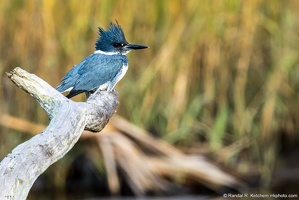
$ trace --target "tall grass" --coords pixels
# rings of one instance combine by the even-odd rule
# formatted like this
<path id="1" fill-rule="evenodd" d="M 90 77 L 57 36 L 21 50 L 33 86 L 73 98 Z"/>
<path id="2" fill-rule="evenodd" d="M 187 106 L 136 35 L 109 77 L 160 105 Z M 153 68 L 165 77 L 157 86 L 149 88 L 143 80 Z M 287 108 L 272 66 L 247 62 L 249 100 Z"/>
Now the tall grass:
<path id="1" fill-rule="evenodd" d="M 48 118 L 32 99 L 9 82 L 4 73 L 18 66 L 38 75 L 54 86 L 58 85 L 61 78 L 75 64 L 94 51 L 94 43 L 97 37 L 97 26 L 107 27 L 109 22 L 116 19 L 123 28 L 129 42 L 149 45 L 150 49 L 129 53 L 130 67 L 125 77 L 117 86 L 120 98 L 118 113 L 133 122 L 170 142 L 183 147 L 196 146 L 204 143 L 208 143 L 209 151 L 220 157 L 225 153 L 221 160 L 234 166 L 241 162 L 258 164 L 266 184 L 269 179 L 279 147 L 279 139 L 283 133 L 290 141 L 298 139 L 299 123 L 298 101 L 299 71 L 298 65 L 299 19 L 298 13 L 299 5 L 297 1 L 286 0 L 260 1 L 256 0 L 246 1 L 228 0 L 224 1 L 172 0 L 104 1 L 80 1 L 72 0 L 63 2 L 56 0 L 40 1 L 2 0 L 0 4 L 0 34 L 1 112 L 5 112 L 28 119 L 38 123 L 48 123 Z M 26 139 L 21 134 L 10 134 L 11 130 L 1 129 L 0 156 L 5 155 L 18 143 Z M 83 100 L 84 96 L 79 96 L 75 100 Z"/>

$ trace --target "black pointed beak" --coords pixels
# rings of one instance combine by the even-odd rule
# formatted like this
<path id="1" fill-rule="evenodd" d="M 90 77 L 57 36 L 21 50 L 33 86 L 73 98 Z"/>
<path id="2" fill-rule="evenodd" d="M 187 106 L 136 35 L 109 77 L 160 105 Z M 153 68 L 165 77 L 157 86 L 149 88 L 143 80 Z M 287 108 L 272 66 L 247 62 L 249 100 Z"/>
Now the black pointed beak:
<path id="1" fill-rule="evenodd" d="M 144 49 L 149 47 L 147 46 L 137 44 L 128 44 L 124 47 L 127 49 L 132 50 Z"/>

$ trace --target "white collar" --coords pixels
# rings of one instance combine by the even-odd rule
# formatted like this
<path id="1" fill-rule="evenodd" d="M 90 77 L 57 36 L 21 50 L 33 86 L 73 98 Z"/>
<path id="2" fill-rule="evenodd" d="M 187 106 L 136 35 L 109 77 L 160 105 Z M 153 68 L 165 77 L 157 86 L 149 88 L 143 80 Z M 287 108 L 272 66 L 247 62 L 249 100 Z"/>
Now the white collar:
<path id="1" fill-rule="evenodd" d="M 98 54 L 109 55 L 116 55 L 119 53 L 117 52 L 105 52 L 100 50 L 96 50 L 94 53 L 94 54 Z"/>
<path id="2" fill-rule="evenodd" d="M 93 54 L 97 54 L 110 55 L 127 55 L 125 54 L 129 53 L 130 50 L 123 52 L 125 53 L 120 54 L 117 52 L 107 52 L 99 50 L 97 50 L 93 52 L 95 53 Z"/>

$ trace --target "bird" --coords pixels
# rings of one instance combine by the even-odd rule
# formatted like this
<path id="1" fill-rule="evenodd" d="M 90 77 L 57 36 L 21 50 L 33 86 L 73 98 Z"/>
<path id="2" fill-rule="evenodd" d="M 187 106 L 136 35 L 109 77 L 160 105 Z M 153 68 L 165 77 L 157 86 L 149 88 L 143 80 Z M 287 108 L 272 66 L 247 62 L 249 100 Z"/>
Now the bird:
<path id="1" fill-rule="evenodd" d="M 56 90 L 62 93 L 69 92 L 66 96 L 67 98 L 71 98 L 81 93 L 86 92 L 87 97 L 98 89 L 111 92 L 119 81 L 123 78 L 127 71 L 128 67 L 128 59 L 126 55 L 128 53 L 132 50 L 136 50 L 148 48 L 148 46 L 137 44 L 132 44 L 128 43 L 121 27 L 116 20 L 116 23 L 110 22 L 109 27 L 106 31 L 101 27 L 98 28 L 98 38 L 95 44 L 95 49 L 94 53 L 88 56 L 77 65 L 74 66 L 62 79 Z"/>

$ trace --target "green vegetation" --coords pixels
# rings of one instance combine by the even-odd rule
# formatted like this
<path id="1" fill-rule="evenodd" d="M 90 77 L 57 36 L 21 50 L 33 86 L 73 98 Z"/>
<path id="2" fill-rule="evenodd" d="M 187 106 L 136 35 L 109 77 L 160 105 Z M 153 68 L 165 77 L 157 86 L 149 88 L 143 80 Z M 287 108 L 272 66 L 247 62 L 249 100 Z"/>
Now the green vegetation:
<path id="1" fill-rule="evenodd" d="M 298 140 L 299 124 L 299 103 L 298 99 L 299 81 L 298 55 L 299 51 L 299 1 L 284 0 L 262 1 L 215 0 L 203 1 L 195 0 L 183 1 L 173 0 L 85 1 L 60 1 L 56 0 L 42 1 L 2 0 L 0 4 L 0 69 L 1 79 L 0 90 L 1 112 L 24 118 L 39 123 L 48 124 L 48 118 L 32 98 L 10 83 L 4 72 L 8 71 L 18 66 L 41 77 L 54 87 L 58 85 L 61 78 L 72 66 L 94 51 L 94 43 L 97 37 L 97 26 L 107 27 L 109 22 L 116 19 L 123 28 L 129 42 L 149 45 L 150 49 L 129 53 L 130 66 L 126 76 L 117 86 L 120 102 L 118 113 L 139 126 L 166 140 L 183 148 L 203 146 L 208 147 L 208 151 L 225 163 L 245 173 L 250 168 L 238 167 L 240 163 L 253 163 L 257 165 L 265 183 L 269 182 L 282 135 L 290 141 Z M 29 137 L 1 127 L 0 153 L 2 158 L 15 146 Z M 82 95 L 74 100 L 85 100 Z"/>

